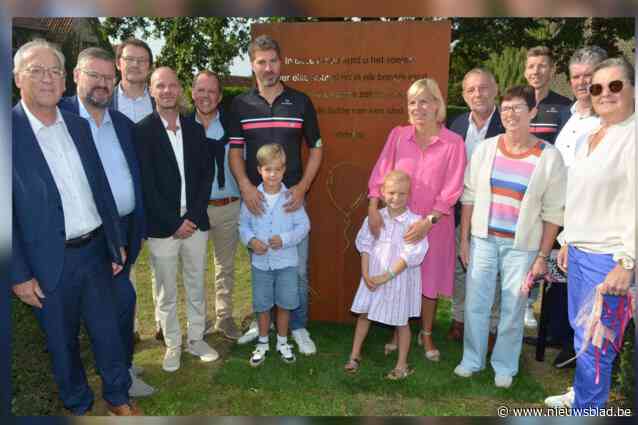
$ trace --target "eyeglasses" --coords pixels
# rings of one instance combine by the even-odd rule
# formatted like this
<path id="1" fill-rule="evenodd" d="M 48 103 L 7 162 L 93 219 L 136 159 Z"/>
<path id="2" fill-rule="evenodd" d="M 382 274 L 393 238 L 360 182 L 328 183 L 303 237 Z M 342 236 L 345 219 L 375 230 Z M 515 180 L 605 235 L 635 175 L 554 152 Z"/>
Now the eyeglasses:
<path id="1" fill-rule="evenodd" d="M 64 70 L 58 67 L 45 67 L 38 65 L 33 65 L 22 70 L 28 74 L 30 78 L 35 81 L 39 81 L 43 79 L 47 72 L 51 78 L 58 80 L 64 78 L 65 74 Z"/>
<path id="2" fill-rule="evenodd" d="M 101 74 L 96 72 L 83 69 L 80 70 L 91 79 L 95 81 L 105 80 L 104 81 L 105 84 L 110 84 L 114 83 L 115 79 L 115 76 Z"/>
<path id="3" fill-rule="evenodd" d="M 624 86 L 623 81 L 619 80 L 615 80 L 608 83 L 608 88 L 611 93 L 618 93 L 622 90 Z M 589 86 L 589 93 L 593 96 L 598 96 L 602 93 L 603 89 L 603 84 L 593 84 Z"/>
<path id="4" fill-rule="evenodd" d="M 526 104 L 518 104 L 510 106 L 505 106 L 501 107 L 501 113 L 509 112 L 520 113 L 524 112 L 528 109 Z"/>
<path id="5" fill-rule="evenodd" d="M 149 62 L 149 59 L 140 57 L 122 56 L 121 59 L 125 61 L 128 64 L 136 64 L 134 63 L 141 65 L 145 64 Z"/>

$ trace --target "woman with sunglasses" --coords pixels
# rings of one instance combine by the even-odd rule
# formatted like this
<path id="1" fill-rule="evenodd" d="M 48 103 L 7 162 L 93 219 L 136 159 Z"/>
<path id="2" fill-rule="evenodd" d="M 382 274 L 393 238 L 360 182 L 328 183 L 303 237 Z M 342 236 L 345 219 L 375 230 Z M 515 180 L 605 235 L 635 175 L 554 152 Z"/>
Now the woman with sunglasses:
<path id="1" fill-rule="evenodd" d="M 521 294 L 521 287 L 527 276 L 538 276 L 547 274 L 547 259 L 559 228 L 563 221 L 566 173 L 560 153 L 553 145 L 539 139 L 530 133 L 530 122 L 537 113 L 534 89 L 528 86 L 516 86 L 507 90 L 501 100 L 500 114 L 505 133 L 486 140 L 477 147 L 465 172 L 461 227 L 461 260 L 467 267 L 466 283 L 464 344 L 462 361 L 454 370 L 454 374 L 466 378 L 485 368 L 488 340 L 490 311 L 496 289 L 496 275 L 501 275 L 500 298 L 500 317 L 495 345 L 491 357 L 491 365 L 495 372 L 494 384 L 498 387 L 509 388 L 518 372 L 524 327 L 524 316 L 527 297 Z"/>
<path id="2" fill-rule="evenodd" d="M 635 244 L 636 234 L 635 220 L 636 208 L 636 153 L 634 69 L 624 58 L 612 58 L 602 62 L 594 68 L 590 91 L 593 108 L 600 118 L 600 126 L 594 130 L 576 152 L 575 161 L 569 169 L 565 213 L 564 230 L 559 239 L 562 245 L 557 264 L 568 272 L 569 319 L 575 333 L 574 347 L 577 354 L 586 343 L 586 350 L 577 358 L 573 388 L 565 394 L 547 398 L 544 403 L 553 407 L 604 407 L 608 399 L 613 362 L 621 346 L 622 336 L 631 312 L 628 290 L 634 279 Z M 586 329 L 576 323 L 576 316 L 593 296 L 599 284 L 603 299 L 601 323 L 614 332 L 601 348 L 583 341 Z"/>

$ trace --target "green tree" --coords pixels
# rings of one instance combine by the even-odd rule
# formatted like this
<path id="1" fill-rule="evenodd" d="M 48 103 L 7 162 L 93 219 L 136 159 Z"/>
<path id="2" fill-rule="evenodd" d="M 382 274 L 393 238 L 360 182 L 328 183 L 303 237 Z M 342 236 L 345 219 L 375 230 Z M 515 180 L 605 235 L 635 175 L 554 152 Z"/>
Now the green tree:
<path id="1" fill-rule="evenodd" d="M 514 85 L 523 84 L 526 82 L 524 76 L 524 66 L 526 58 L 526 52 L 524 48 L 516 48 L 508 46 L 499 53 L 494 52 L 490 56 L 484 63 L 484 67 L 490 70 L 494 75 L 498 85 L 499 93 L 502 94 L 508 88 Z"/>
<path id="2" fill-rule="evenodd" d="M 165 43 L 155 61 L 155 66 L 169 66 L 175 70 L 185 87 L 189 87 L 196 72 L 203 69 L 210 69 L 222 75 L 228 75 L 230 65 L 235 57 L 246 52 L 250 38 L 248 24 L 250 20 L 246 18 L 214 17 L 185 17 L 165 18 L 143 17 L 124 17 L 120 18 L 107 18 L 101 22 L 101 30 L 103 34 L 120 42 L 135 35 L 137 31 L 141 31 L 142 38 L 146 39 L 151 38 L 164 39 Z"/>

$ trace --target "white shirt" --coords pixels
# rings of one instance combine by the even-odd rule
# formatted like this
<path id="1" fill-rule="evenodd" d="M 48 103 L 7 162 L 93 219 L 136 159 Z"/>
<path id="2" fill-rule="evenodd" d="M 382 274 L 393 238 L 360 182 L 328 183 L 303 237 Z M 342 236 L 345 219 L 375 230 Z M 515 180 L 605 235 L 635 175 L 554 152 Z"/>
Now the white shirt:
<path id="1" fill-rule="evenodd" d="M 473 111 L 468 115 L 468 119 L 469 123 L 468 128 L 465 139 L 466 154 L 468 162 L 471 160 L 471 156 L 478 143 L 484 140 L 490 123 L 496 108 L 494 107 L 493 111 L 485 122 L 482 128 L 478 129 L 473 119 Z"/>
<path id="2" fill-rule="evenodd" d="M 574 163 L 576 152 L 581 144 L 585 143 L 589 134 L 600 125 L 600 119 L 594 115 L 583 115 L 576 111 L 576 103 L 569 108 L 572 114 L 556 138 L 555 145 L 561 153 L 566 166 L 569 167 Z"/>
<path id="3" fill-rule="evenodd" d="M 186 187 L 184 164 L 184 154 L 181 124 L 178 115 L 176 124 L 177 128 L 175 132 L 168 130 L 168 122 L 160 115 L 161 120 L 165 128 L 178 165 L 181 179 L 181 195 L 180 208 L 187 208 Z"/>
<path id="4" fill-rule="evenodd" d="M 143 95 L 137 98 L 133 99 L 127 96 L 122 89 L 120 84 L 118 85 L 116 93 L 118 97 L 118 111 L 125 115 L 134 122 L 137 123 L 153 112 L 153 109 L 151 99 L 147 89 L 146 88 Z"/>
<path id="5" fill-rule="evenodd" d="M 277 202 L 278 199 L 281 195 L 282 191 L 280 190 L 279 192 L 272 194 L 264 191 L 264 195 L 268 209 L 272 209 Z"/>
<path id="6" fill-rule="evenodd" d="M 596 253 L 613 254 L 615 260 L 622 255 L 628 255 L 635 260 L 636 219 L 636 133 L 635 114 L 632 114 L 628 119 L 607 129 L 606 134 L 593 152 L 588 155 L 589 143 L 583 143 L 577 151 L 575 160 L 568 172 L 568 176 L 563 239 L 567 243 L 585 251 Z"/>
<path id="7" fill-rule="evenodd" d="M 35 135 L 36 139 L 48 165 L 60 195 L 64 215 L 66 240 L 76 238 L 93 230 L 101 225 L 102 221 L 97 209 L 91 188 L 87 179 L 80 156 L 59 111 L 56 107 L 56 121 L 51 125 L 47 126 L 30 112 L 22 100 L 23 108 Z"/>

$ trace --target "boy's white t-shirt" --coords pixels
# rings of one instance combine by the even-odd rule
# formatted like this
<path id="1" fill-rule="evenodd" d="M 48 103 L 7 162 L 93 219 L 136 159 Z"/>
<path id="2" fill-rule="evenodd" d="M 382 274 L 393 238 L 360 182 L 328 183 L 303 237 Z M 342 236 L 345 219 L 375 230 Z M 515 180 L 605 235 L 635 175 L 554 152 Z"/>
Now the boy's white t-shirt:
<path id="1" fill-rule="evenodd" d="M 269 209 L 273 208 L 281 194 L 281 190 L 275 194 L 271 194 L 264 192 L 266 202 L 268 209 Z"/>

